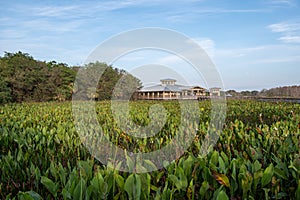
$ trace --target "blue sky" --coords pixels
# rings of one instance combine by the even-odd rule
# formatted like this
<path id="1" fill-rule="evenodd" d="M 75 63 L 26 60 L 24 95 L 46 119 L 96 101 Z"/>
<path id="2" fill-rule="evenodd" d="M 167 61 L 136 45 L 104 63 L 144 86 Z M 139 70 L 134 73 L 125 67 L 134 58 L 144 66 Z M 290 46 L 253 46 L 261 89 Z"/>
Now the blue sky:
<path id="1" fill-rule="evenodd" d="M 137 28 L 152 27 L 158 27 L 170 29 L 180 32 L 198 42 L 202 48 L 206 51 L 218 69 L 223 80 L 225 89 L 248 90 L 268 88 L 287 85 L 300 85 L 300 2 L 295 0 L 264 0 L 242 1 L 208 0 L 165 1 L 159 0 L 127 0 L 123 1 L 2 1 L 0 16 L 0 53 L 21 51 L 28 53 L 37 59 L 49 61 L 54 60 L 72 65 L 82 65 L 87 57 L 100 43 L 118 33 Z M 129 70 L 132 63 L 127 58 L 127 62 L 117 62 L 113 65 Z M 177 64 L 168 61 L 168 55 L 161 54 L 160 60 L 166 65 Z M 148 60 L 144 60 L 143 64 L 151 62 L 149 52 L 144 52 L 144 56 L 138 55 L 130 55 L 141 57 L 148 55 Z M 191 74 L 190 74 L 193 84 L 203 83 Z"/>

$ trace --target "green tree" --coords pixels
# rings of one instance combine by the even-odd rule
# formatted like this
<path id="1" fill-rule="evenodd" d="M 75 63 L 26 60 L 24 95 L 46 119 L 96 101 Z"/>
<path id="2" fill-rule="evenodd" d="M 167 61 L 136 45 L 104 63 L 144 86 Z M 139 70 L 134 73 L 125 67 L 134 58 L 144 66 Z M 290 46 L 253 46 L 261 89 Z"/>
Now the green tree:
<path id="1" fill-rule="evenodd" d="M 7 83 L 4 79 L 4 78 L 0 76 L 0 104 L 2 104 L 6 103 L 11 102 L 11 92 L 10 88 L 9 88 Z"/>
<path id="2" fill-rule="evenodd" d="M 83 99 L 91 99 L 104 100 L 111 99 L 113 94 L 115 94 L 117 99 L 127 97 L 133 93 L 137 88 L 141 87 L 141 83 L 140 80 L 126 72 L 125 70 L 120 70 L 104 63 L 96 62 L 94 63 L 90 63 L 80 70 L 83 70 L 81 74 L 80 79 L 77 79 L 76 91 L 76 95 L 78 95 Z M 101 74 L 100 80 L 97 81 L 99 74 Z M 95 83 L 99 83 L 96 87 Z M 93 91 L 93 88 L 97 90 Z"/>
<path id="3" fill-rule="evenodd" d="M 118 92 L 118 95 L 129 95 L 135 88 L 142 86 L 139 80 L 126 72 L 126 71 L 115 68 L 104 63 L 97 62 L 88 64 L 83 67 L 70 67 L 64 63 L 58 63 L 55 61 L 48 62 L 36 60 L 28 54 L 20 52 L 14 53 L 5 52 L 4 56 L 0 58 L 0 75 L 1 79 L 0 84 L 0 103 L 12 102 L 35 101 L 45 101 L 58 100 L 60 101 L 71 100 L 73 92 L 85 99 L 97 99 L 102 100 L 111 98 L 115 87 L 119 80 L 122 90 Z M 77 85 L 74 86 L 75 77 L 79 69 L 85 71 L 84 76 L 78 81 Z M 103 72 L 101 79 L 96 81 L 98 72 Z M 95 91 L 92 90 L 95 85 L 94 83 L 98 83 Z M 127 77 L 125 79 L 120 77 Z"/>

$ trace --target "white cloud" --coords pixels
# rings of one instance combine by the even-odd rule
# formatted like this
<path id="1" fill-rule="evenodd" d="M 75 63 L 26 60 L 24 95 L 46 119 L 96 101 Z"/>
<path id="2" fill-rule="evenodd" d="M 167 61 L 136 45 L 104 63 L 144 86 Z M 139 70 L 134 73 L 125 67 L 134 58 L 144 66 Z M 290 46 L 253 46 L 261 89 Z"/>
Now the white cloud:
<path id="1" fill-rule="evenodd" d="M 296 62 L 300 62 L 300 56 L 282 56 L 284 57 L 275 58 L 277 57 L 262 59 L 258 60 L 253 62 L 253 64 L 260 64 L 277 63 L 283 63 Z"/>
<path id="2" fill-rule="evenodd" d="M 4 30 L 0 30 L 0 35 L 4 36 L 3 35 L 7 38 L 5 39 L 17 39 L 22 38 L 26 36 L 26 32 L 27 32 L 26 30 L 18 31 L 16 31 L 12 29 L 2 29 Z"/>
<path id="3" fill-rule="evenodd" d="M 211 15 L 227 14 L 231 14 L 256 13 L 262 13 L 269 12 L 269 9 L 230 9 L 219 7 L 200 7 L 202 8 L 197 7 L 193 8 L 194 7 L 190 7 L 187 9 L 183 8 L 179 9 L 179 11 L 173 12 L 165 12 L 167 21 L 172 22 L 187 22 L 196 18 L 199 18 L 199 16 L 205 17 Z"/>
<path id="4" fill-rule="evenodd" d="M 214 57 L 215 49 L 215 43 L 212 39 L 208 38 L 203 38 L 199 37 L 201 38 L 195 38 L 189 39 L 191 40 L 187 42 L 195 42 L 207 53 L 209 57 Z"/>
<path id="5" fill-rule="evenodd" d="M 286 22 L 282 22 L 280 23 L 272 24 L 268 26 L 269 30 L 270 28 L 272 32 L 280 33 L 284 36 L 279 37 L 278 40 L 283 42 L 286 43 L 300 43 L 300 24 L 299 22 L 293 23 Z"/>
<path id="6" fill-rule="evenodd" d="M 229 49 L 216 49 L 215 60 L 221 65 L 228 66 L 228 62 L 232 63 L 232 66 L 241 67 L 259 64 L 272 63 L 284 63 L 299 62 L 300 60 L 299 51 L 300 53 L 300 46 L 294 45 L 283 44 L 281 45 L 266 45 L 254 47 L 245 48 Z"/>
<path id="7" fill-rule="evenodd" d="M 215 52 L 216 58 L 220 58 L 218 57 L 224 58 L 222 57 L 231 58 L 236 58 L 245 57 L 262 52 L 263 52 L 267 49 L 269 49 L 269 46 L 258 46 L 254 47 L 241 48 L 231 49 L 216 49 Z"/>
<path id="8" fill-rule="evenodd" d="M 156 63 L 158 63 L 164 65 L 169 65 L 181 63 L 183 62 L 182 58 L 176 55 L 168 55 L 163 57 L 162 57 L 157 60 Z"/>
<path id="9" fill-rule="evenodd" d="M 59 17 L 67 15 L 71 11 L 75 11 L 73 10 L 78 9 L 78 6 L 38 6 L 34 7 L 32 7 L 31 10 L 32 10 L 34 15 L 38 16 L 47 17 Z"/>
<path id="10" fill-rule="evenodd" d="M 300 36 L 283 36 L 285 37 L 280 37 L 279 40 L 287 43 L 300 43 Z"/>
<path id="11" fill-rule="evenodd" d="M 214 57 L 215 47 L 215 42 L 212 40 L 208 38 L 198 38 L 194 40 L 206 51 L 206 52 L 210 57 Z"/>
<path id="12" fill-rule="evenodd" d="M 41 30 L 51 32 L 62 33 L 66 32 L 73 31 L 80 26 L 83 22 L 82 20 L 64 21 L 52 21 L 41 19 L 35 19 L 33 20 L 29 20 L 24 22 L 22 25 L 26 30 L 31 31 Z"/>
<path id="13" fill-rule="evenodd" d="M 267 27 L 270 28 L 272 32 L 277 32 L 290 33 L 295 32 L 300 30 L 300 23 L 292 23 L 282 22 L 280 23 L 272 24 Z"/>
<path id="14" fill-rule="evenodd" d="M 276 5 L 277 6 L 281 5 L 286 6 L 294 6 L 295 4 L 294 0 L 271 0 L 268 2 L 272 5 Z"/>

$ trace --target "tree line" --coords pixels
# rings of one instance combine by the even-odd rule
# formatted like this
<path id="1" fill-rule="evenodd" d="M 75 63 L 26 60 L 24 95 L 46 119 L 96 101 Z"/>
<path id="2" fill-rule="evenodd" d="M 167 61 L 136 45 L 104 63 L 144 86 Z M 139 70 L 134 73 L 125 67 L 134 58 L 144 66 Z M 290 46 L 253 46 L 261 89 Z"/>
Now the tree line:
<path id="1" fill-rule="evenodd" d="M 268 90 L 262 90 L 260 93 L 261 96 L 276 96 L 293 97 L 300 97 L 300 86 L 299 86 L 293 85 L 295 86 L 287 86 L 272 88 Z"/>
<path id="2" fill-rule="evenodd" d="M 74 93 L 77 93 L 81 95 L 83 99 L 91 99 L 91 98 L 99 100 L 110 99 L 113 93 L 114 87 L 121 77 L 127 76 L 122 87 L 121 95 L 127 93 L 132 92 L 132 85 L 137 88 L 141 86 L 140 80 L 125 71 L 100 62 L 90 63 L 83 66 L 69 66 L 64 63 L 59 63 L 55 61 L 46 62 L 37 60 L 28 54 L 18 51 L 20 52 L 13 53 L 5 52 L 4 56 L 0 58 L 0 104 L 14 102 L 30 102 L 53 101 L 62 101 L 71 100 Z M 94 77 L 89 77 L 82 81 L 81 87 L 74 87 L 75 78 L 77 73 L 80 70 L 87 70 L 102 69 L 104 72 L 101 77 L 96 88 L 96 90 L 93 95 L 88 91 L 92 86 L 86 84 L 85 80 L 88 84 L 88 79 Z"/>
<path id="3" fill-rule="evenodd" d="M 255 90 L 251 91 L 244 91 L 238 92 L 234 90 L 230 90 L 226 91 L 226 94 L 229 95 L 236 97 L 240 97 L 244 96 L 253 97 L 253 96 L 260 97 L 296 97 L 300 98 L 300 86 L 299 86 L 293 85 L 295 86 L 285 86 L 268 89 L 264 89 L 260 91 Z"/>

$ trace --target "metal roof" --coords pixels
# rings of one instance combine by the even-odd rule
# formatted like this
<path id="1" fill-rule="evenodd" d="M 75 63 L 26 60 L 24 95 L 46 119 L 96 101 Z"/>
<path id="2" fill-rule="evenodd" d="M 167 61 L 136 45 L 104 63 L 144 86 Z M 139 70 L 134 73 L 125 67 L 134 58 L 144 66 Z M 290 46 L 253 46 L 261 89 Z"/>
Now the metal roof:
<path id="1" fill-rule="evenodd" d="M 186 86 L 174 84 L 175 85 L 158 85 L 147 87 L 140 89 L 141 92 L 159 92 L 164 91 L 181 92 L 183 90 L 185 90 L 193 88 L 193 87 L 190 86 Z"/>
<path id="2" fill-rule="evenodd" d="M 176 81 L 176 80 L 171 78 L 168 78 L 164 79 L 159 80 L 161 81 Z"/>

